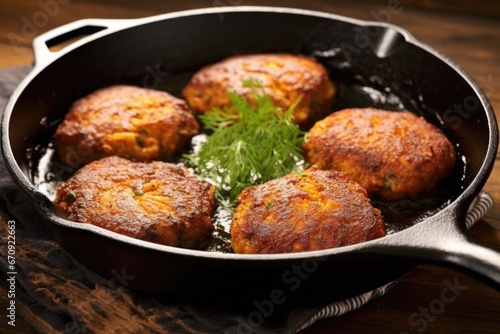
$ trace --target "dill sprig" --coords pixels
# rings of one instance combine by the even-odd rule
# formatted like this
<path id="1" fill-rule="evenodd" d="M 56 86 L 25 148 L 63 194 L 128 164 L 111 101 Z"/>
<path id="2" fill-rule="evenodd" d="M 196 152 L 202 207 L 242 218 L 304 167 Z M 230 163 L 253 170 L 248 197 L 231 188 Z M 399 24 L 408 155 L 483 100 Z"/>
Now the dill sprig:
<path id="1" fill-rule="evenodd" d="M 200 175 L 203 179 L 215 185 L 217 198 L 221 204 L 230 210 L 235 208 L 238 195 L 246 188 L 253 185 L 260 184 L 285 175 L 294 171 L 300 172 L 304 166 L 304 162 L 301 148 L 305 134 L 292 120 L 293 111 L 299 100 L 284 112 L 272 102 L 269 96 L 263 93 L 262 87 L 254 80 L 244 81 L 244 86 L 249 87 L 252 93 L 252 104 L 245 97 L 232 92 L 228 92 L 232 107 L 225 109 L 216 108 L 198 117 L 205 128 L 211 132 L 199 149 L 192 154 L 186 155 L 188 165 L 192 166 Z"/>

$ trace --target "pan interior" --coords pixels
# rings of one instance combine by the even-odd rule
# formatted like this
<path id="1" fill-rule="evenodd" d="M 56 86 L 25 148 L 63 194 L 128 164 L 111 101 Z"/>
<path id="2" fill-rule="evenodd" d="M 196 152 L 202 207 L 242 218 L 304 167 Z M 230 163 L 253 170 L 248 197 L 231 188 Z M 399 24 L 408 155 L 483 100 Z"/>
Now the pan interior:
<path id="1" fill-rule="evenodd" d="M 388 234 L 392 234 L 412 226 L 430 217 L 451 203 L 461 192 L 464 186 L 462 181 L 465 175 L 466 158 L 461 154 L 459 144 L 455 142 L 455 147 L 457 151 L 457 164 L 453 174 L 438 184 L 436 188 L 421 198 L 416 200 L 407 199 L 389 202 L 378 200 L 373 200 L 373 205 L 382 211 L 386 228 Z M 409 110 L 422 115 L 425 111 L 420 109 L 418 102 L 412 99 L 407 100 L 388 89 L 369 85 L 362 76 L 350 79 L 335 76 L 335 70 L 330 68 L 331 75 L 338 89 L 337 97 L 331 109 L 331 113 L 346 108 L 372 107 L 390 110 Z M 57 185 L 64 181 L 73 174 L 76 169 L 69 169 L 56 160 L 52 139 L 43 144 L 39 145 L 32 151 L 28 150 L 33 168 L 32 172 L 33 181 L 37 188 L 50 198 L 54 199 Z M 207 251 L 231 252 L 229 231 L 230 217 L 226 211 L 219 207 L 216 212 L 214 222 L 217 227 L 212 241 Z M 197 69 L 168 75 L 155 89 L 161 90 L 182 98 L 181 91 Z M 147 73 L 143 73 L 139 75 L 124 78 L 121 83 L 141 86 L 141 81 Z M 312 55 L 325 65 L 330 67 L 328 62 L 314 54 Z M 182 164 L 182 159 L 178 157 L 171 162 Z M 429 114 L 437 119 L 439 115 L 433 111 Z M 185 152 L 189 152 L 192 146 L 187 148 Z"/>

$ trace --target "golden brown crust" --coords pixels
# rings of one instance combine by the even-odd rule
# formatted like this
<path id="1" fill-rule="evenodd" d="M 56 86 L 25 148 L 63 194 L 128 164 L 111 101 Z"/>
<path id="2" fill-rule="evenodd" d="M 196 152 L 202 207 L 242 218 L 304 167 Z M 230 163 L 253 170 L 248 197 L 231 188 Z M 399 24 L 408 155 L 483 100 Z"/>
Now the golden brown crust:
<path id="1" fill-rule="evenodd" d="M 248 188 L 242 192 L 231 226 L 232 246 L 235 253 L 283 253 L 315 250 L 338 247 L 357 243 L 385 236 L 385 231 L 380 211 L 372 207 L 364 189 L 342 173 L 334 171 L 323 171 L 311 168 L 301 174 L 293 173 L 266 183 Z"/>
<path id="2" fill-rule="evenodd" d="M 337 112 L 316 123 L 307 135 L 303 146 L 306 160 L 321 169 L 332 169 L 342 171 L 366 188 L 369 195 L 386 200 L 396 200 L 406 198 L 415 198 L 435 187 L 439 181 L 449 175 L 454 169 L 456 157 L 454 147 L 440 130 L 423 119 L 409 112 L 394 112 L 369 108 L 365 109 L 348 109 Z"/>
<path id="3" fill-rule="evenodd" d="M 202 246 L 207 242 L 213 229 L 211 218 L 215 203 L 213 186 L 200 181 L 183 168 L 169 163 L 157 161 L 148 163 L 133 162 L 117 157 L 108 157 L 93 162 L 83 167 L 65 183 L 58 187 L 57 196 L 54 202 L 70 219 L 78 222 L 92 224 L 125 235 L 144 240 L 167 245 L 191 248 Z"/>
<path id="4" fill-rule="evenodd" d="M 263 86 L 265 93 L 269 95 L 272 101 L 283 110 L 287 110 L 291 106 L 301 97 L 300 102 L 295 109 L 292 120 L 303 127 L 311 124 L 322 116 L 329 112 L 335 93 L 335 87 L 329 79 L 326 69 L 312 58 L 287 54 L 260 54 L 253 55 L 234 56 L 202 69 L 194 75 L 183 91 L 184 96 L 193 110 L 198 113 L 204 113 L 216 107 L 226 107 L 230 106 L 228 91 L 232 91 L 239 95 L 245 96 L 251 102 L 251 92 L 249 88 L 243 86 L 242 80 L 255 79 Z"/>
<path id="5" fill-rule="evenodd" d="M 76 101 L 72 106 L 54 136 L 56 150 L 61 161 L 65 164 L 72 166 L 77 166 L 107 156 L 114 155 L 136 161 L 147 161 L 167 159 L 177 154 L 199 130 L 199 126 L 196 120 L 189 110 L 187 104 L 165 92 L 131 86 L 117 85 L 98 90 Z"/>

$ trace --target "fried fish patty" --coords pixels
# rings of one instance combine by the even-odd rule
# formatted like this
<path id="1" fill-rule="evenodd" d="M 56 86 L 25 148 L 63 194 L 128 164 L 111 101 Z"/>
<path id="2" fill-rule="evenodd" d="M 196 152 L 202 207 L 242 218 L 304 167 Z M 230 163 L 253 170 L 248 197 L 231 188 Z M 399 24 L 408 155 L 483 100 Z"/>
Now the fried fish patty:
<path id="1" fill-rule="evenodd" d="M 150 162 L 134 162 L 114 156 L 104 158 L 90 163 L 79 170 L 66 182 L 58 187 L 54 203 L 66 214 L 68 218 L 77 222 L 92 224 L 124 235 L 156 243 L 187 248 L 197 248 L 205 246 L 213 229 L 211 218 L 215 204 L 214 187 L 207 183 L 201 182 L 184 168 L 165 162 L 158 161 Z"/>
<path id="2" fill-rule="evenodd" d="M 180 152 L 193 136 L 199 132 L 199 125 L 189 109 L 185 101 L 176 98 L 165 92 L 126 85 L 115 85 L 98 90 L 76 101 L 71 107 L 64 120 L 59 126 L 54 135 L 56 151 L 60 160 L 65 164 L 71 166 L 77 166 L 107 156 L 118 156 L 136 161 L 147 161 L 168 159 Z"/>
<path id="3" fill-rule="evenodd" d="M 236 253 L 283 253 L 315 250 L 331 248 L 363 242 L 384 236 L 385 230 L 380 211 L 372 206 L 364 188 L 341 172 L 333 171 L 324 171 L 311 168 L 301 173 L 292 173 L 277 179 L 245 189 L 238 198 L 238 205 L 231 225 L 232 247 Z"/>
<path id="4" fill-rule="evenodd" d="M 248 87 L 244 87 L 243 80 L 256 79 L 263 88 L 265 94 L 269 95 L 274 104 L 284 110 L 288 110 L 300 97 L 301 99 L 294 111 L 292 119 L 295 123 L 301 126 L 311 125 L 328 111 L 333 101 L 335 93 L 335 85 L 330 81 L 326 69 L 312 58 L 287 54 L 259 54 L 251 55 L 234 56 L 212 65 L 205 67 L 195 74 L 183 91 L 183 95 L 193 110 L 198 113 L 203 113 L 211 110 L 216 107 L 230 107 L 229 90 L 243 96 L 252 101 L 251 91 Z"/>
<path id="5" fill-rule="evenodd" d="M 321 169 L 332 169 L 344 172 L 367 189 L 369 195 L 385 200 L 397 200 L 405 198 L 417 198 L 424 193 L 433 189 L 439 181 L 452 173 L 456 162 L 456 153 L 453 145 L 439 129 L 429 123 L 423 118 L 408 112 L 395 112 L 369 108 L 365 109 L 348 109 L 336 112 L 315 124 L 307 135 L 303 146 L 306 160 Z"/>

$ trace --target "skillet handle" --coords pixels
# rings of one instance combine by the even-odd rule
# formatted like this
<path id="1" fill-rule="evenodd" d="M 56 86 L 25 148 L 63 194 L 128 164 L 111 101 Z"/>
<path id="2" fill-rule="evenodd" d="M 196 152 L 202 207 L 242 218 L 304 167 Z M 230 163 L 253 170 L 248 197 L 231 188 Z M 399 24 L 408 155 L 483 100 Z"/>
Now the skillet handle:
<path id="1" fill-rule="evenodd" d="M 486 193 L 481 193 L 477 202 L 468 214 L 463 204 L 456 203 L 428 221 L 417 224 L 414 228 L 397 233 L 390 238 L 377 250 L 387 254 L 402 256 L 432 262 L 450 265 L 466 271 L 470 274 L 478 275 L 490 284 L 500 290 L 500 252 L 481 245 L 469 237 L 466 229 L 473 225 L 493 204 L 491 196 Z M 465 220 L 465 224 L 457 223 Z"/>
<path id="2" fill-rule="evenodd" d="M 131 20 L 122 19 L 82 19 L 61 26 L 46 32 L 34 38 L 32 43 L 35 60 L 35 66 L 39 65 L 44 66 L 59 56 L 62 50 L 52 51 L 51 48 L 60 45 L 68 43 L 71 44 L 81 44 L 76 42 L 76 38 L 81 38 L 82 41 L 86 41 L 91 38 L 96 38 L 100 36 L 100 32 L 105 31 L 107 33 L 111 30 L 115 30 L 129 25 Z"/>
<path id="3" fill-rule="evenodd" d="M 447 245 L 446 248 L 449 253 L 444 260 L 448 263 L 459 267 L 473 274 L 478 274 L 489 283 L 494 285 L 498 289 L 500 290 L 500 253 L 492 249 L 485 247 L 462 235 L 462 238 L 458 238 Z"/>

